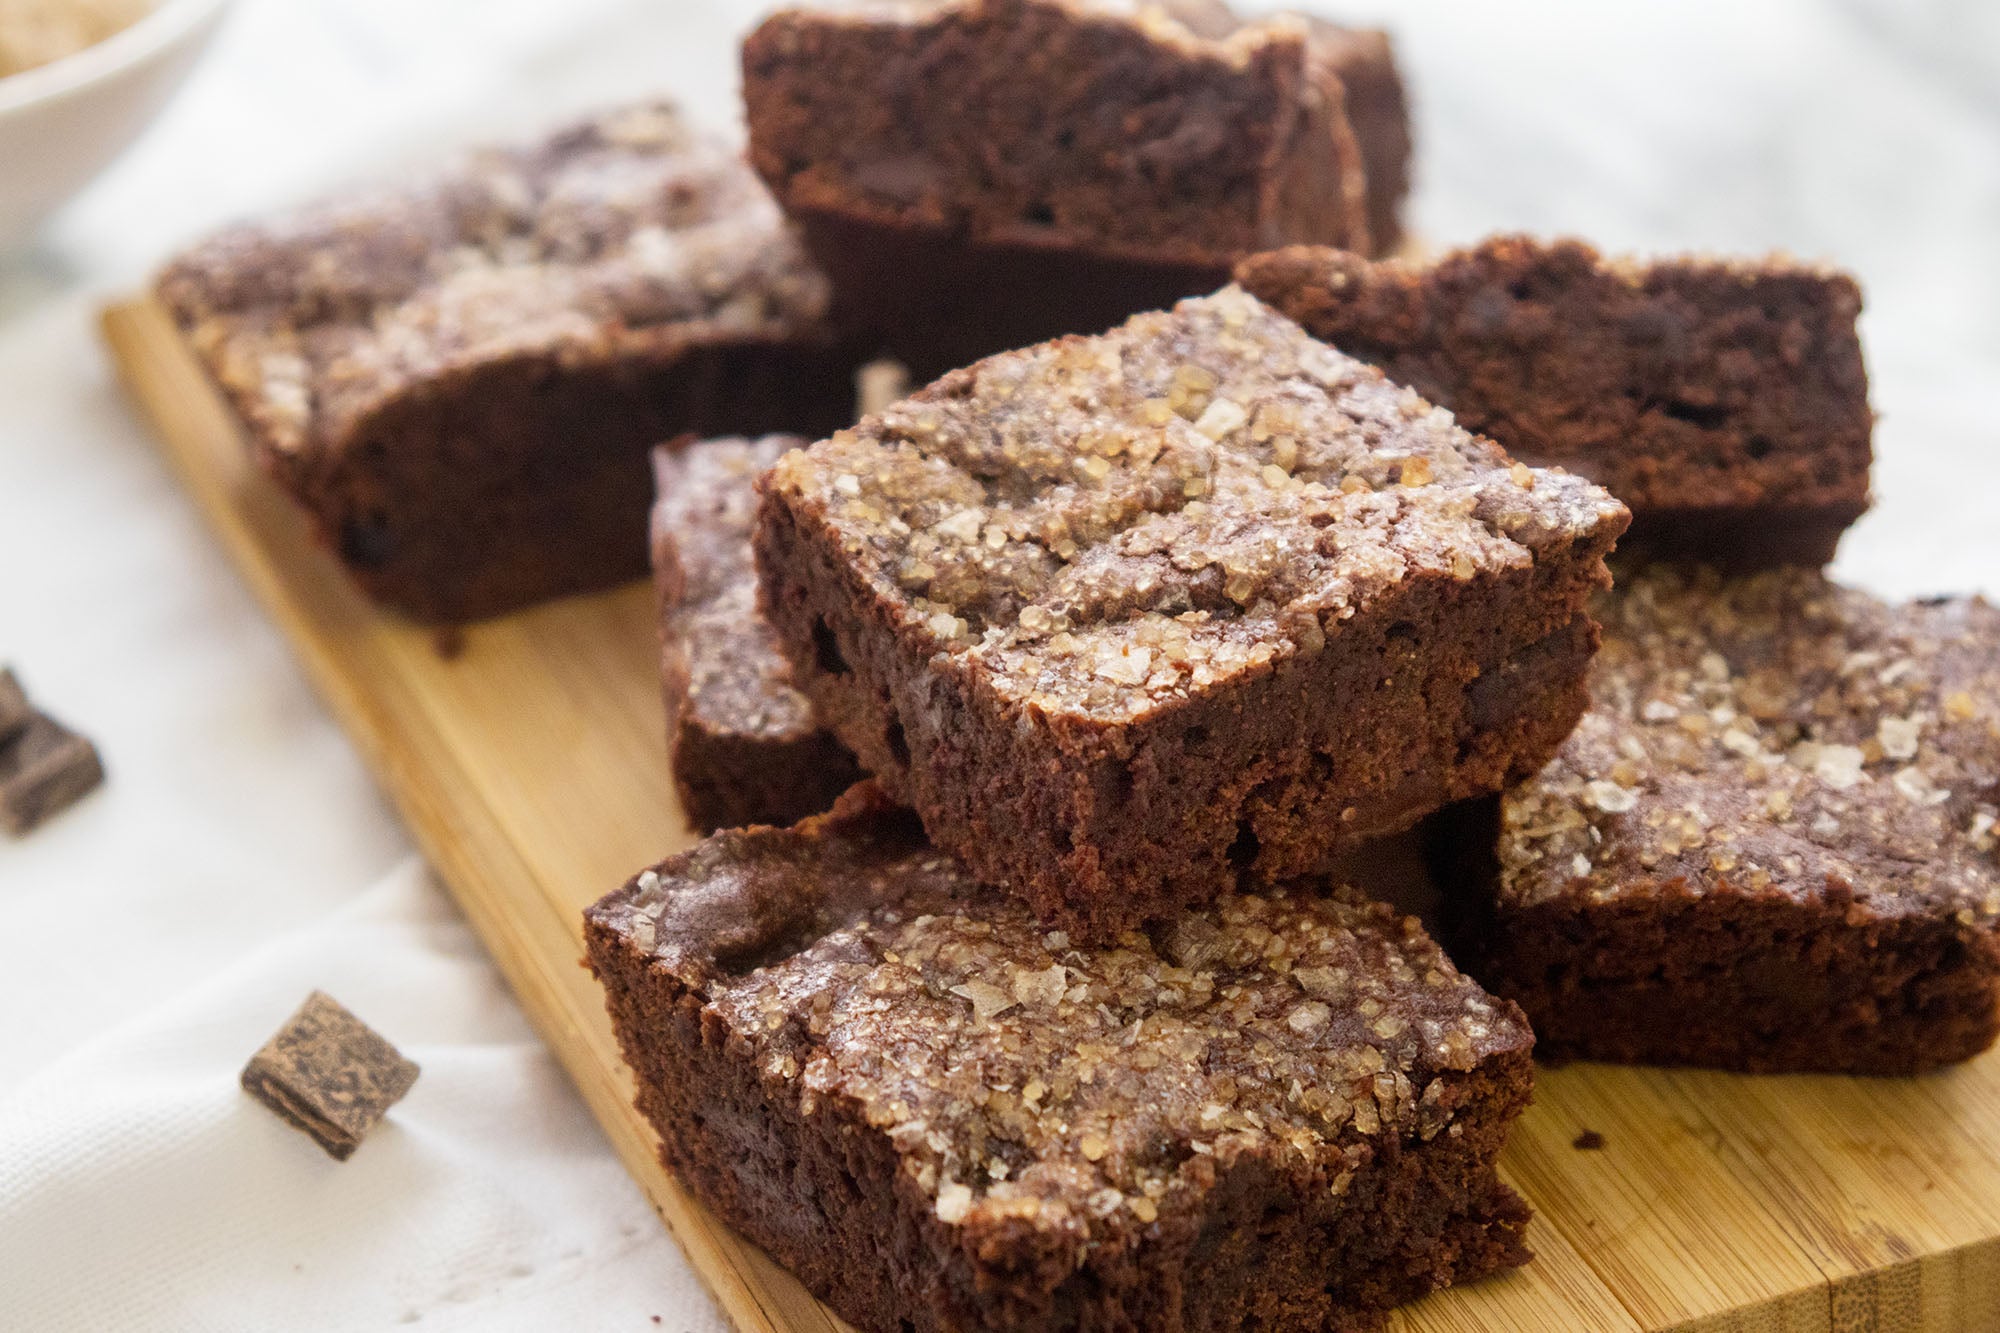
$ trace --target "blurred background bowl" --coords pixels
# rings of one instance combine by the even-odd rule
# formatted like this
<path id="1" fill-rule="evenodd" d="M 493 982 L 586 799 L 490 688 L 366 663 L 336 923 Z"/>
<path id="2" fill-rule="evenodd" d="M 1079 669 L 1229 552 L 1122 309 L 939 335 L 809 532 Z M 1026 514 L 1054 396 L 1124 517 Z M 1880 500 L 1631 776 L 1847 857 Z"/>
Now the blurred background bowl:
<path id="1" fill-rule="evenodd" d="M 230 0 L 161 0 L 156 8 L 131 26 L 73 55 L 0 79 L 0 252 L 27 241 L 39 224 L 107 167 L 140 133 L 180 85 L 219 24 Z"/>

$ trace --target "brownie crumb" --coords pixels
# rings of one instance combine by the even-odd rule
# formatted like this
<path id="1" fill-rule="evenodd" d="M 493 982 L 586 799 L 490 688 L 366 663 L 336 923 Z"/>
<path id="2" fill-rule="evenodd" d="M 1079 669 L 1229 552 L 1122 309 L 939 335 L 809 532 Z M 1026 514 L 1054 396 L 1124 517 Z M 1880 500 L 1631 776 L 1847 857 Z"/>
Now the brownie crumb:
<path id="1" fill-rule="evenodd" d="M 310 1136 L 336 1160 L 346 1160 L 396 1101 L 403 1097 L 418 1077 L 419 1067 L 329 995 L 315 989 L 300 1008 L 242 1070 L 241 1086 L 286 1121 Z"/>
<path id="2" fill-rule="evenodd" d="M 1572 1148 L 1583 1151 L 1595 1151 L 1604 1149 L 1607 1145 L 1607 1140 L 1600 1132 L 1590 1129 L 1586 1129 L 1579 1133 L 1572 1143 Z"/>
<path id="3" fill-rule="evenodd" d="M 12 672 L 0 673 L 0 822 L 13 836 L 23 836 L 73 804 L 102 783 L 105 769 L 92 742 L 50 717 L 33 709 Z"/>

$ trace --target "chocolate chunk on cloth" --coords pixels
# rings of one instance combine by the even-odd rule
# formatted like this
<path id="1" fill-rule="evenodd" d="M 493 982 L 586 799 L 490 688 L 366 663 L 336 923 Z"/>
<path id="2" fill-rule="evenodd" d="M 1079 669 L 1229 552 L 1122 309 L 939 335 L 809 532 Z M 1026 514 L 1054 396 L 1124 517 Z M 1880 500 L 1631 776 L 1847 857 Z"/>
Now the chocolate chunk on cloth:
<path id="1" fill-rule="evenodd" d="M 0 745 L 4 745 L 15 738 L 27 725 L 34 715 L 34 711 L 19 680 L 10 668 L 0 668 Z"/>
<path id="2" fill-rule="evenodd" d="M 0 821 L 12 835 L 22 836 L 82 798 L 102 782 L 105 772 L 93 743 L 49 717 L 29 709 L 25 721 L 17 723 L 8 711 L 8 700 L 0 696 L 0 774 Z M 19 688 L 13 677 L 8 674 L 0 684 L 0 695 Z"/>
<path id="3" fill-rule="evenodd" d="M 391 1107 L 405 1095 L 417 1079 L 420 1068 L 333 998 L 315 989 L 300 1008 L 245 1067 L 240 1078 L 243 1088 L 281 1117 L 311 1137 L 335 1159 L 345 1161 Z"/>

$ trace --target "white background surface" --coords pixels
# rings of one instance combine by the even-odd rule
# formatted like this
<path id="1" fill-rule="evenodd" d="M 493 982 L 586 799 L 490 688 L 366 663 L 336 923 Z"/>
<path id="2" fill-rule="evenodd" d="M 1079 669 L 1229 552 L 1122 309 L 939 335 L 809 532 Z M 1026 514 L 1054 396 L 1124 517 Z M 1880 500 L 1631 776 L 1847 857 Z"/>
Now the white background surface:
<path id="1" fill-rule="evenodd" d="M 91 328 L 94 307 L 213 222 L 418 161 L 445 143 L 530 129 L 553 114 L 625 96 L 670 89 L 718 125 L 733 121 L 734 36 L 759 6 L 722 0 L 244 0 L 210 59 L 156 129 L 26 255 L 0 259 L 0 648 L 42 702 L 98 739 L 112 774 L 107 788 L 27 841 L 0 844 L 0 1327 L 34 1329 L 720 1328 L 720 1320 L 561 1076 L 533 1038 L 384 803 L 115 394 Z M 1505 227 L 1582 234 L 1611 249 L 1785 250 L 1846 265 L 1862 277 L 1877 429 L 1877 506 L 1843 545 L 1838 573 L 1889 594 L 2000 588 L 2000 10 L 1979 0 L 1696 0 L 1649 6 L 1404 0 L 1326 9 L 1337 16 L 1390 12 L 1418 104 L 1420 233 L 1447 244 Z M 239 1065 L 314 984 L 338 994 L 424 1065 L 423 1077 L 383 1130 L 339 1167 L 235 1090 Z"/>

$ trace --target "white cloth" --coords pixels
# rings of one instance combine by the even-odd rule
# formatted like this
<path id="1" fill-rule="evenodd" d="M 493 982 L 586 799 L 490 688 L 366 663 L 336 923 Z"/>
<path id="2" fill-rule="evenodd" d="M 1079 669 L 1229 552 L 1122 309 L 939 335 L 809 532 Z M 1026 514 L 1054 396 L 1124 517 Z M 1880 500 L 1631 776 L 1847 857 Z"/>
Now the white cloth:
<path id="1" fill-rule="evenodd" d="M 755 0 L 243 0 L 213 55 L 152 134 L 68 212 L 39 251 L 0 262 L 0 651 L 46 704 L 100 741 L 111 773 L 107 788 L 25 841 L 0 841 L 0 1329 L 357 1330 L 412 1320 L 443 1328 L 719 1328 L 714 1309 L 436 887 L 412 863 L 407 839 L 114 391 L 90 329 L 96 300 L 131 285 L 175 245 L 217 220 L 421 159 L 443 142 L 513 131 L 591 103 L 667 88 L 718 125 L 733 119 L 734 38 Z M 1700 0 L 1645 8 L 1566 0 L 1483 7 L 1456 0 L 1361 0 L 1340 12 L 1392 21 L 1419 100 L 1419 232 L 1444 244 L 1506 227 L 1579 233 L 1614 248 L 1790 251 L 1851 266 L 1863 278 L 1878 430 L 1877 506 L 1844 544 L 1838 572 L 1887 593 L 2000 588 L 2000 429 L 1989 402 L 2000 375 L 2000 32 L 1984 0 Z M 313 985 L 337 995 L 424 1065 L 417 1087 L 349 1163 L 337 1165 L 237 1092 L 239 1066 Z"/>

